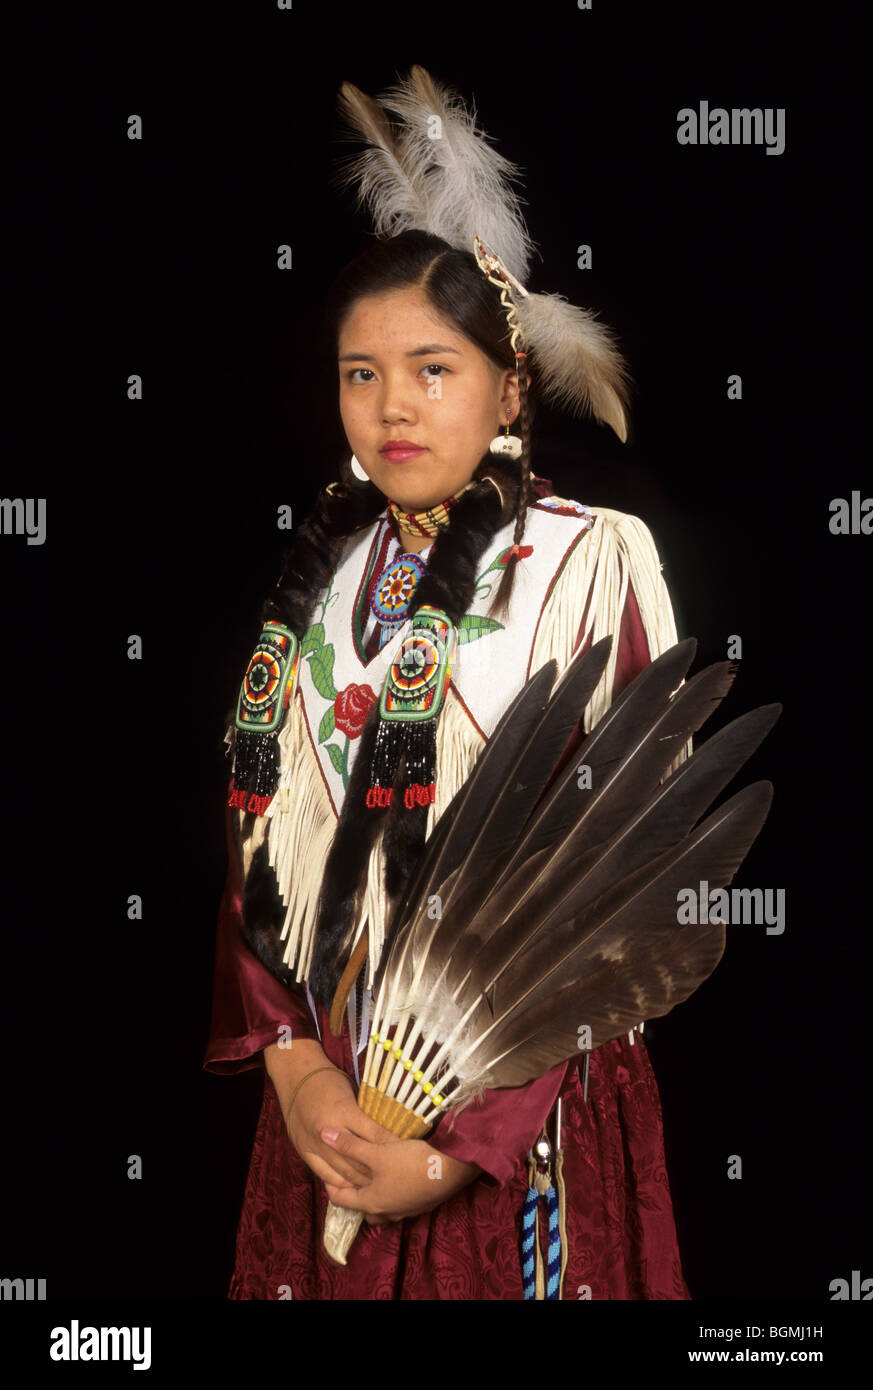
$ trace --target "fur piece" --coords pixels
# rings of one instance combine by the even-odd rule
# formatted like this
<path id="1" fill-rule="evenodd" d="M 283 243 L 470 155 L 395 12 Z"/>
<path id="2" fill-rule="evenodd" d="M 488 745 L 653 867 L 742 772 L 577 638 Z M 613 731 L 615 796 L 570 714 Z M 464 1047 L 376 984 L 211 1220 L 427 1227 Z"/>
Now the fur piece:
<path id="1" fill-rule="evenodd" d="M 371 763 L 380 716 L 377 702 L 370 710 L 362 731 L 343 806 L 325 866 L 319 903 L 312 960 L 309 973 L 309 984 L 314 999 L 329 1010 L 338 983 L 353 948 L 353 928 L 359 914 L 363 896 L 370 853 L 379 831 L 394 806 L 366 808 L 365 799 L 369 783 Z"/>
<path id="2" fill-rule="evenodd" d="M 290 987 L 294 982 L 294 974 L 282 960 L 282 945 L 278 936 L 286 912 L 279 893 L 275 872 L 269 863 L 267 845 L 263 843 L 255 853 L 244 885 L 241 915 L 243 937 L 249 948 L 274 977 Z"/>

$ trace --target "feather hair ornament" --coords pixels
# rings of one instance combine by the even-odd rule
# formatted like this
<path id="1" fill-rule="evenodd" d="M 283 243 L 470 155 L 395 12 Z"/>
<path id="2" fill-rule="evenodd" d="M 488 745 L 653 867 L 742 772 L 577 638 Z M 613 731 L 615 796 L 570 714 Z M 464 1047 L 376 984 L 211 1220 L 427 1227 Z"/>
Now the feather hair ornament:
<path id="1" fill-rule="evenodd" d="M 422 1138 L 445 1113 L 457 1112 L 485 1089 L 519 1087 L 579 1053 L 583 1027 L 586 1047 L 595 1048 L 686 1000 L 717 966 L 725 946 L 725 924 L 716 918 L 695 926 L 680 924 L 679 895 L 705 881 L 712 891 L 729 885 L 767 818 L 774 787 L 764 780 L 743 788 L 700 822 L 700 817 L 761 743 L 781 712 L 781 704 L 765 705 L 731 721 L 665 777 L 678 751 L 712 714 L 732 685 L 736 664 L 721 661 L 684 680 L 697 646 L 692 637 L 666 650 L 635 677 L 592 729 L 568 767 L 560 768 L 561 756 L 606 666 L 613 638 L 608 635 L 571 663 L 557 683 L 554 659 L 540 668 L 509 706 L 469 776 L 436 825 L 421 862 L 398 904 L 393 944 L 377 975 L 370 1039 L 358 1099 L 361 1108 L 400 1138 Z M 342 1265 L 362 1219 L 360 1212 L 328 1204 L 324 1247 Z"/>
<path id="2" fill-rule="evenodd" d="M 374 101 L 348 81 L 341 86 L 340 108 L 355 138 L 363 138 L 368 148 L 339 165 L 338 186 L 357 185 L 358 206 L 370 213 L 377 236 L 388 238 L 413 229 L 428 231 L 455 247 L 468 252 L 478 239 L 494 249 L 493 258 L 519 291 L 514 297 L 519 330 L 531 355 L 530 368 L 543 399 L 579 415 L 592 414 L 626 442 L 629 373 L 613 335 L 592 311 L 576 307 L 559 294 L 530 293 L 524 286 L 534 246 L 521 211 L 522 200 L 513 186 L 522 171 L 493 147 L 487 134 L 478 128 L 475 106 L 468 110 L 458 93 L 436 81 L 418 64 Z"/>

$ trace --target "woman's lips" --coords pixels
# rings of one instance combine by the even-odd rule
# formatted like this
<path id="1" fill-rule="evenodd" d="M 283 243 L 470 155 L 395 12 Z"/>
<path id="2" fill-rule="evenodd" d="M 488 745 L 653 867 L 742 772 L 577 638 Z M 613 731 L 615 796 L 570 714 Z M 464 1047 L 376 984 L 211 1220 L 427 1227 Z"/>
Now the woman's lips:
<path id="1" fill-rule="evenodd" d="M 415 458 L 426 450 L 422 448 L 405 446 L 390 447 L 392 446 L 387 446 L 379 451 L 383 457 L 390 461 L 400 462 Z"/>

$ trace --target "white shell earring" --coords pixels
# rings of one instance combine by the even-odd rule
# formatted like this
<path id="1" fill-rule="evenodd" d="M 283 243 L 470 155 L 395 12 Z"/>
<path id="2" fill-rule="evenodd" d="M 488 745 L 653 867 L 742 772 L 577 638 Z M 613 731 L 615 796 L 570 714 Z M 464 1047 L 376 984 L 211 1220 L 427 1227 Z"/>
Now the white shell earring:
<path id="1" fill-rule="evenodd" d="M 522 440 L 517 436 L 510 434 L 508 421 L 505 427 L 505 435 L 494 437 L 489 446 L 489 452 L 493 455 L 511 458 L 516 460 L 520 457 L 522 450 Z M 511 411 L 507 409 L 507 416 Z"/>
<path id="2" fill-rule="evenodd" d="M 362 481 L 370 481 L 369 477 L 364 470 L 354 454 L 351 457 L 350 465 L 353 476 Z"/>

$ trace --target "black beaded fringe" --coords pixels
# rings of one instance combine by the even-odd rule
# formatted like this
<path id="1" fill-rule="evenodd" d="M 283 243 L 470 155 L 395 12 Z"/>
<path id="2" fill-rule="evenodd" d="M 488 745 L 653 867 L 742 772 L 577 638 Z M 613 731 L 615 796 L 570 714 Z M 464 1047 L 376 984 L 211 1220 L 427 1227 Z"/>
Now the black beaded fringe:
<path id="1" fill-rule="evenodd" d="M 242 788 L 259 796 L 273 796 L 279 784 L 280 766 L 276 735 L 254 734 L 237 729 L 235 746 L 234 785 L 236 789 Z"/>
<path id="2" fill-rule="evenodd" d="M 400 791 L 417 786 L 423 789 L 432 789 L 436 773 L 436 719 L 421 721 L 387 721 L 383 719 L 379 723 L 371 767 L 371 786 L 391 789 L 394 785 L 401 757 L 405 754 L 405 767 Z"/>

